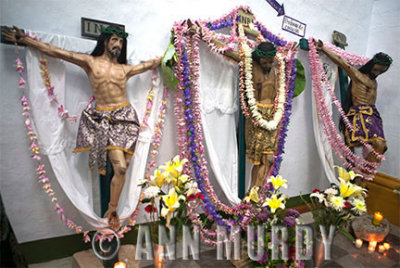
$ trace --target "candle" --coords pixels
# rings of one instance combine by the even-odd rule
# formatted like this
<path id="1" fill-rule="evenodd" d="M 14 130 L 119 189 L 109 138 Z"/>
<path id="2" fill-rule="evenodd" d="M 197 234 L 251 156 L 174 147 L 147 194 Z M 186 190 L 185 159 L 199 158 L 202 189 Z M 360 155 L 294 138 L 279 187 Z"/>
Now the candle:
<path id="1" fill-rule="evenodd" d="M 385 250 L 389 250 L 391 246 L 390 245 L 390 244 L 385 242 L 383 245 L 385 249 Z"/>
<path id="2" fill-rule="evenodd" d="M 375 251 L 375 247 L 368 246 L 368 253 L 373 253 Z"/>
<path id="3" fill-rule="evenodd" d="M 385 250 L 385 249 L 384 245 L 379 245 L 378 247 L 378 251 L 379 253 L 383 253 Z"/>
<path id="4" fill-rule="evenodd" d="M 372 223 L 373 225 L 378 226 L 380 225 L 383 219 L 383 215 L 379 212 L 375 212 L 373 216 Z"/>
<path id="5" fill-rule="evenodd" d="M 373 253 L 375 251 L 377 243 L 376 241 L 371 241 L 369 242 L 368 251 L 369 253 Z"/>
<path id="6" fill-rule="evenodd" d="M 357 248 L 361 248 L 363 244 L 363 240 L 361 239 L 356 239 L 355 244 L 355 245 Z"/>
<path id="7" fill-rule="evenodd" d="M 114 268 L 126 268 L 126 264 L 125 263 L 120 261 L 121 262 L 117 262 L 114 264 Z"/>

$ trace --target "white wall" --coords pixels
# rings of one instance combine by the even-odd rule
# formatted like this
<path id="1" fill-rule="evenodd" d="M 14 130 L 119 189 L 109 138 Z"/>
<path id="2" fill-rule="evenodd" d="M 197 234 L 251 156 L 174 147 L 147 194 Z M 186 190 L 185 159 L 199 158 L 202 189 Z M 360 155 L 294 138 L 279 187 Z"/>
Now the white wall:
<path id="1" fill-rule="evenodd" d="M 210 1 L 160 0 L 148 1 L 144 0 L 134 1 L 82 1 L 78 0 L 62 1 L 41 0 L 34 1 L 12 0 L 1 0 L 0 5 L 0 21 L 2 25 L 16 25 L 22 28 L 36 31 L 80 37 L 80 18 L 85 17 L 125 24 L 130 36 L 128 40 L 128 53 L 130 60 L 134 63 L 163 53 L 169 40 L 169 33 L 174 21 L 188 18 L 197 19 L 218 18 L 241 4 L 250 6 L 256 17 L 274 33 L 280 33 L 285 39 L 298 41 L 298 37 L 281 30 L 282 17 L 276 17 L 276 11 L 271 8 L 265 0 L 242 1 L 236 0 Z M 394 108 L 399 101 L 398 89 L 399 79 L 395 75 L 398 70 L 399 53 L 397 48 L 399 31 L 399 2 L 395 0 L 383 0 L 379 1 L 367 0 L 349 1 L 343 0 L 325 1 L 311 0 L 307 1 L 284 0 L 285 10 L 287 15 L 307 24 L 306 37 L 311 36 L 331 42 L 332 31 L 336 30 L 346 34 L 349 45 L 345 50 L 362 55 L 371 56 L 377 51 L 383 50 L 392 55 L 395 61 L 390 71 L 379 78 L 378 108 L 381 112 L 384 122 L 385 132 L 390 149 L 381 171 L 399 178 L 400 170 L 399 141 L 398 110 Z M 28 152 L 28 141 L 24 131 L 23 118 L 21 114 L 19 101 L 20 93 L 16 86 L 18 76 L 13 69 L 14 51 L 12 46 L 0 44 L 1 90 L 0 107 L 1 111 L 0 146 L 1 153 L 0 182 L 2 197 L 10 220 L 19 242 L 24 242 L 69 234 L 69 230 L 62 225 L 36 180 L 34 174 L 34 166 Z M 324 187 L 327 183 L 317 155 L 312 128 L 311 111 L 311 94 L 310 81 L 308 78 L 305 92 L 294 100 L 292 114 L 281 173 L 290 183 L 287 193 L 291 196 L 309 192 L 316 187 Z M 83 220 L 65 196 L 54 178 L 52 183 L 67 214 L 79 224 L 84 224 Z M 305 52 L 300 52 L 299 58 L 306 63 L 307 56 Z M 164 143 L 174 143 L 174 140 L 168 140 Z"/>
<path id="2" fill-rule="evenodd" d="M 398 109 L 400 97 L 399 87 L 400 59 L 400 51 L 399 47 L 400 37 L 400 22 L 399 24 L 400 5 L 399 1 L 380 0 L 374 2 L 373 10 L 371 18 L 371 22 L 369 30 L 367 51 L 366 55 L 370 57 L 379 52 L 384 52 L 388 54 L 393 58 L 393 62 L 389 70 L 378 78 L 378 95 L 376 104 L 383 120 L 384 131 L 387 142 L 388 150 L 386 153 L 386 160 L 382 164 L 380 171 L 384 173 L 400 178 L 400 160 L 399 156 L 400 150 L 400 129 L 399 125 L 400 109 Z"/>

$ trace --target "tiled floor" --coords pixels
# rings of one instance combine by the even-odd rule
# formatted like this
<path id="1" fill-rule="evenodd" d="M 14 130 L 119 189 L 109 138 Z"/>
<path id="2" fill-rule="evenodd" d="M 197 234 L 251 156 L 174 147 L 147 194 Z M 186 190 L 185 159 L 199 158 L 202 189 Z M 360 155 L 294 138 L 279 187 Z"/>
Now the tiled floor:
<path id="1" fill-rule="evenodd" d="M 351 241 L 341 234 L 336 235 L 332 249 L 332 260 L 324 262 L 322 268 L 356 268 L 377 267 L 381 268 L 385 267 L 400 268 L 400 256 L 399 252 L 400 240 L 400 228 L 393 225 L 391 227 L 391 233 L 386 237 L 385 241 L 391 244 L 392 248 L 384 255 L 377 252 L 371 254 L 367 252 L 367 246 L 365 242 L 361 249 L 355 248 Z M 229 260 L 216 260 L 216 250 L 209 246 L 201 244 L 200 260 L 182 260 L 179 250 L 177 250 L 178 254 L 177 259 L 173 261 L 167 261 L 165 267 L 178 268 L 216 267 L 223 268 L 234 267 Z M 71 257 L 44 263 L 29 265 L 30 268 L 43 268 L 66 267 L 71 267 L 72 261 Z M 302 222 L 305 224 L 309 224 L 312 220 L 308 212 L 302 215 Z M 153 267 L 152 261 L 141 261 L 141 267 L 146 268 Z M 312 261 L 306 262 L 306 267 L 314 267 Z M 179 244 L 176 248 L 179 249 Z"/>

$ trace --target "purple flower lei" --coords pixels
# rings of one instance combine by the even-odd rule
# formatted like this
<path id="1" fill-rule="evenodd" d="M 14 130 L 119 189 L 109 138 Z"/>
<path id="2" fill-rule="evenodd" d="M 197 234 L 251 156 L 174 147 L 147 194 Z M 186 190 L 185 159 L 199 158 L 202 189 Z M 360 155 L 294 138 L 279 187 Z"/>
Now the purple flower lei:
<path id="1" fill-rule="evenodd" d="M 297 68 L 295 67 L 296 65 L 296 60 L 293 60 L 292 63 L 289 88 L 287 101 L 285 106 L 285 110 L 279 137 L 278 141 L 277 150 L 277 154 L 274 161 L 272 175 L 274 176 L 278 176 L 281 165 L 282 160 L 283 160 L 282 156 L 284 152 L 285 140 L 287 135 L 288 127 L 288 126 L 290 122 L 290 118 L 292 106 L 292 102 L 294 93 L 295 84 L 294 83 L 296 76 Z"/>
<path id="2" fill-rule="evenodd" d="M 195 117 L 193 113 L 192 103 L 192 99 L 190 69 L 190 65 L 188 59 L 187 52 L 185 48 L 183 48 L 182 51 L 183 77 L 181 82 L 183 90 L 184 100 L 184 114 L 188 130 L 187 134 L 188 136 L 188 143 L 190 158 L 198 186 L 204 197 L 203 201 L 205 205 L 204 206 L 206 210 L 219 225 L 223 225 L 230 229 L 224 222 L 221 215 L 217 212 L 214 205 L 210 202 L 211 200 L 205 188 L 204 181 L 201 170 L 200 163 L 198 157 L 198 149 L 196 133 L 194 122 L 195 121 Z"/>
<path id="3" fill-rule="evenodd" d="M 206 23 L 206 24 L 210 30 L 216 30 L 232 26 L 233 24 L 233 17 L 229 17 L 231 18 L 225 18 L 224 21 L 220 22 L 216 21 L 217 22 L 210 22 Z"/>
<path id="4" fill-rule="evenodd" d="M 259 22 L 255 22 L 255 24 L 258 29 L 266 39 L 267 39 L 273 43 L 278 46 L 285 46 L 287 43 L 287 41 L 283 40 L 278 36 L 273 34 L 269 31 L 260 23 Z"/>

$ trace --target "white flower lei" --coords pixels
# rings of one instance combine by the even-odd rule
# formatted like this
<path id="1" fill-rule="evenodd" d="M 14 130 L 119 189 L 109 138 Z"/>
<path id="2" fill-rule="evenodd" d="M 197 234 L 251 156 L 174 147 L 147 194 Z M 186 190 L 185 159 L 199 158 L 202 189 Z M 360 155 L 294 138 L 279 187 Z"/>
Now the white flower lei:
<path id="1" fill-rule="evenodd" d="M 285 64 L 283 56 L 279 54 L 275 56 L 278 61 L 280 70 L 279 71 L 280 75 L 279 76 L 278 101 L 275 113 L 273 119 L 269 121 L 264 119 L 258 110 L 258 106 L 256 104 L 256 100 L 254 96 L 255 91 L 253 86 L 252 75 L 252 53 L 250 48 L 247 44 L 247 42 L 242 39 L 241 43 L 245 58 L 244 63 L 245 80 L 246 90 L 245 90 L 248 101 L 250 112 L 253 118 L 261 127 L 270 131 L 276 129 L 278 125 L 282 118 L 284 111 L 284 106 L 286 101 L 285 86 Z M 239 24 L 239 35 L 244 36 L 243 26 Z"/>

